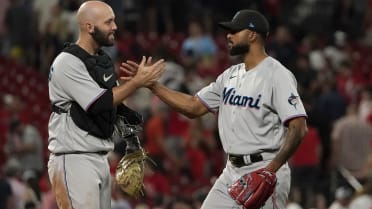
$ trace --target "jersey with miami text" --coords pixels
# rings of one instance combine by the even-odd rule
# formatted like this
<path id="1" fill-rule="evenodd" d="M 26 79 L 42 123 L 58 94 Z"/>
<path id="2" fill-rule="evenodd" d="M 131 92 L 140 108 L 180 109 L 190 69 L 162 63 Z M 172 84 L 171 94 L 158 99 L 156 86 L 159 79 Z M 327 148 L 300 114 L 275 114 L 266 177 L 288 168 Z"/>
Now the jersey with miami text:
<path id="1" fill-rule="evenodd" d="M 213 82 L 208 86 L 200 90 L 197 95 L 210 111 L 214 112 L 218 112 L 218 125 L 221 141 L 225 152 L 232 154 L 249 154 L 256 153 L 258 149 L 264 151 L 267 150 L 274 151 L 280 148 L 286 128 L 287 122 L 291 119 L 298 117 L 306 117 L 306 113 L 304 107 L 297 91 L 297 83 L 292 73 L 276 60 L 271 57 L 267 57 L 254 68 L 246 71 L 244 63 L 234 65 L 226 70 Z"/>

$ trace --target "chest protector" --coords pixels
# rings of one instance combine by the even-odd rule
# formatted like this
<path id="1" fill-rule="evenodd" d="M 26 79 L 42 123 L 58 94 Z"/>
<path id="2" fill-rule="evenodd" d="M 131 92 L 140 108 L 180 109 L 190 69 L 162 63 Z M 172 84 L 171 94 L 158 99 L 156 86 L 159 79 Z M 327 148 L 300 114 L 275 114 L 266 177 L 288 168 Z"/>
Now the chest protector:
<path id="1" fill-rule="evenodd" d="M 100 87 L 111 91 L 112 88 L 116 86 L 117 77 L 115 73 L 113 64 L 110 58 L 101 48 L 95 56 L 91 55 L 79 46 L 75 44 L 68 44 L 63 51 L 71 54 L 77 57 L 82 60 L 88 70 L 89 74 Z M 114 122 L 116 118 L 116 114 L 117 110 L 114 106 L 110 109 L 99 114 L 94 114 L 86 111 L 76 102 L 72 102 L 70 113 L 72 119 L 77 126 L 83 130 L 87 131 L 88 133 L 101 139 L 107 139 L 111 137 L 114 130 Z M 111 78 L 107 79 L 109 75 Z"/>

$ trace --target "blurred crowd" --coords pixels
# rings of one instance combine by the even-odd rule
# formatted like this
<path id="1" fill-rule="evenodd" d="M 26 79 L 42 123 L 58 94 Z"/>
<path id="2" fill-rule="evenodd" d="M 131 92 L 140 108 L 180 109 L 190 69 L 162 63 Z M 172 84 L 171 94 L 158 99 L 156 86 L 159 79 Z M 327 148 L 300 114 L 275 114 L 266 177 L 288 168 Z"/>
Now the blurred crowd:
<path id="1" fill-rule="evenodd" d="M 300 147 L 290 161 L 292 172 L 291 192 L 287 208 L 314 208 L 319 209 L 366 208 L 372 204 L 372 0 L 366 0 L 237 0 L 229 3 L 213 0 L 105 0 L 114 8 L 118 27 L 117 42 L 114 47 L 105 49 L 117 65 L 126 60 L 138 61 L 142 55 L 151 55 L 155 59 L 166 58 L 166 71 L 160 81 L 171 88 L 192 94 L 215 79 L 225 68 L 237 61 L 228 55 L 226 34 L 217 28 L 216 23 L 222 20 L 229 20 L 236 11 L 244 8 L 257 9 L 267 16 L 272 26 L 266 49 L 269 55 L 276 58 L 292 71 L 298 82 L 299 91 L 308 114 L 309 131 Z M 1 0 L 0 5 L 0 95 L 2 99 L 0 107 L 0 208 L 29 209 L 33 208 L 50 209 L 57 208 L 51 191 L 47 174 L 47 125 L 50 112 L 47 82 L 49 67 L 53 59 L 66 42 L 76 41 L 78 30 L 72 19 L 82 0 Z M 207 192 L 225 165 L 226 157 L 219 143 L 215 117 L 211 114 L 199 119 L 190 120 L 170 109 L 146 89 L 140 89 L 127 100 L 129 106 L 141 113 L 145 120 L 141 141 L 144 147 L 156 164 L 149 163 L 145 176 L 144 196 L 139 199 L 128 198 L 113 182 L 112 209 L 198 209 Z M 117 164 L 124 152 L 123 144 L 118 143 L 109 157 L 113 175 Z"/>

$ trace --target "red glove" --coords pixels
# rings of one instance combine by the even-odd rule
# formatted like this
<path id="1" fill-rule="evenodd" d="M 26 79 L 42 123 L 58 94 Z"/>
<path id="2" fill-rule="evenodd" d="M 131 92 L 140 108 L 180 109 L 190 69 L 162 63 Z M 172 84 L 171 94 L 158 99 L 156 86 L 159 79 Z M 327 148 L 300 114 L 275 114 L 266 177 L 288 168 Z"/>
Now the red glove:
<path id="1" fill-rule="evenodd" d="M 243 205 L 247 209 L 258 209 L 265 204 L 266 200 L 271 196 L 274 191 L 277 179 L 275 173 L 270 171 L 265 168 L 263 168 L 248 174 L 246 174 L 241 177 L 229 187 L 228 191 L 231 196 L 238 204 Z"/>

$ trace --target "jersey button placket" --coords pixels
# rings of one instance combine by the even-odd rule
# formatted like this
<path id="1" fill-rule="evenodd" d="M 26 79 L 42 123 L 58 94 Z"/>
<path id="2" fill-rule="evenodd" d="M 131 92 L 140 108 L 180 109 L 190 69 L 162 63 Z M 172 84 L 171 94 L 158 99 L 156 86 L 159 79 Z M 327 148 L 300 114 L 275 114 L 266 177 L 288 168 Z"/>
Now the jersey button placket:
<path id="1" fill-rule="evenodd" d="M 231 112 L 232 116 L 232 121 L 230 122 L 234 123 L 235 122 L 236 112 L 236 107 L 233 107 L 233 108 Z M 236 132 L 235 131 L 233 127 L 231 129 L 232 133 Z"/>

